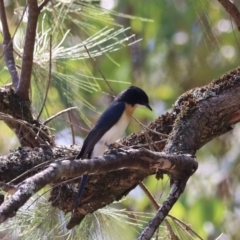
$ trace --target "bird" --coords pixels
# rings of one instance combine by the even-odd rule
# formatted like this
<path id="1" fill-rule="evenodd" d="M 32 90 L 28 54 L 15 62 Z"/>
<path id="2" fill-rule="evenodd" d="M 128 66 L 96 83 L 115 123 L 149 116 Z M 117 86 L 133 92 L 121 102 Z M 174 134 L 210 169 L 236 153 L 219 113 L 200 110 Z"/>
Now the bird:
<path id="1" fill-rule="evenodd" d="M 125 130 L 128 125 L 133 113 L 135 109 L 141 106 L 145 106 L 152 111 L 152 109 L 149 104 L 149 99 L 147 95 L 141 88 L 135 86 L 131 86 L 117 95 L 107 108 L 102 114 L 94 126 L 85 139 L 82 146 L 81 150 L 75 159 L 90 159 L 96 157 L 102 156 L 107 149 L 109 145 L 113 143 L 121 137 L 125 131 Z M 73 210 L 75 212 L 80 202 L 83 191 L 88 179 L 88 175 L 84 174 L 81 179 L 75 203 Z"/>

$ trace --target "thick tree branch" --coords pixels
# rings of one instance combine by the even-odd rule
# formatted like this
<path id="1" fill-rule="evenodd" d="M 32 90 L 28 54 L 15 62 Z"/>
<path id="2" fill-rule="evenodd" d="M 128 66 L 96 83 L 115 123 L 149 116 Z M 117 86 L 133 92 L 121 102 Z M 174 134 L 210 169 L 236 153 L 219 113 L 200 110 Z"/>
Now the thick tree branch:
<path id="1" fill-rule="evenodd" d="M 12 216 L 30 197 L 46 185 L 63 177 L 69 178 L 85 174 L 97 174 L 110 172 L 125 168 L 143 170 L 148 169 L 153 172 L 159 169 L 169 172 L 177 178 L 181 179 L 186 173 L 191 174 L 197 169 L 197 162 L 189 156 L 183 155 L 167 155 L 164 153 L 159 153 L 144 149 L 136 150 L 131 149 L 127 151 L 119 151 L 113 154 L 110 153 L 107 155 L 89 160 L 65 160 L 50 164 L 50 166 L 41 172 L 23 181 L 17 188 L 18 189 L 9 200 L 5 201 L 0 207 L 0 223 Z"/>
<path id="2" fill-rule="evenodd" d="M 34 50 L 36 31 L 38 18 L 40 11 L 38 7 L 37 0 L 29 0 L 27 1 L 28 9 L 28 21 L 24 46 L 23 53 L 22 65 L 21 70 L 20 80 L 17 88 L 16 93 L 22 100 L 29 100 L 29 95 L 31 76 L 32 72 L 33 60 Z"/>
<path id="3" fill-rule="evenodd" d="M 232 1 L 228 0 L 218 0 L 225 9 L 230 15 L 233 19 L 235 23 L 236 24 L 239 31 L 240 31 L 240 13 L 238 9 L 234 3 Z"/>
<path id="4" fill-rule="evenodd" d="M 139 148 L 139 146 L 145 145 L 150 141 L 154 150 L 159 152 L 164 151 L 171 154 L 189 154 L 194 156 L 197 150 L 214 138 L 231 130 L 231 125 L 239 121 L 240 99 L 240 69 L 238 68 L 228 73 L 204 87 L 192 89 L 184 94 L 178 99 L 170 112 L 163 115 L 150 124 L 147 129 L 140 133 L 131 135 L 121 141 L 121 145 L 128 146 L 132 148 Z M 82 201 L 78 208 L 78 215 L 74 215 L 68 226 L 70 228 L 78 224 L 87 214 L 95 211 L 109 204 L 115 200 L 119 200 L 135 187 L 146 177 L 155 173 L 155 169 L 146 167 L 144 171 L 137 169 L 124 169 L 104 174 L 96 174 L 91 176 L 83 194 Z M 0 157 L 0 179 L 12 179 L 34 166 L 38 165 L 39 161 L 44 162 L 53 159 L 75 157 L 70 153 L 64 155 L 55 153 L 56 148 L 52 148 L 53 154 L 43 158 L 36 153 L 37 149 L 24 151 L 23 149 L 11 153 L 11 159 Z M 57 207 L 65 212 L 71 212 L 77 190 L 73 185 L 62 184 L 61 186 L 53 188 L 50 199 L 53 206 Z M 185 182 L 178 182 L 180 176 L 186 181 L 191 173 L 185 164 L 186 172 L 179 175 L 177 167 L 176 172 L 168 171 L 173 183 L 173 190 L 177 187 L 179 196 L 183 188 L 175 185 L 178 183 L 183 187 Z M 114 152 L 112 150 L 111 155 L 117 155 L 118 151 Z M 166 143 L 165 139 L 166 133 L 169 137 Z M 62 181 L 61 178 L 55 182 L 58 184 Z M 19 169 L 18 173 L 11 170 L 14 169 Z M 165 133 L 163 142 L 163 135 L 155 133 Z M 34 173 L 29 172 L 28 175 L 33 175 Z M 79 177 L 83 172 L 78 172 Z M 40 170 L 34 169 L 35 173 Z M 27 178 L 24 175 L 21 179 Z M 115 145 L 111 147 L 120 147 Z M 147 134 L 148 140 L 145 139 Z"/>
<path id="5" fill-rule="evenodd" d="M 21 183 L 24 179 L 37 173 L 47 166 L 51 163 L 57 160 L 68 159 L 74 159 L 79 152 L 80 148 L 76 146 L 66 147 L 59 147 L 51 148 L 48 146 L 43 146 L 40 148 L 33 148 L 35 149 L 24 147 L 26 148 L 20 148 L 16 150 L 12 151 L 6 156 L 0 156 L 0 182 L 10 182 L 16 184 Z"/>
<path id="6" fill-rule="evenodd" d="M 239 84 L 240 78 L 239 71 L 232 71 L 228 76 L 227 74 L 222 78 L 204 87 L 190 90 L 189 92 L 183 95 L 179 99 L 175 104 L 176 108 L 184 106 L 185 111 L 179 115 L 174 124 L 172 132 L 166 145 L 164 151 L 171 154 L 176 153 L 195 154 L 196 150 L 208 141 L 212 136 L 211 129 L 214 133 L 214 128 L 218 128 L 219 132 L 224 132 L 230 129 L 230 125 L 232 122 L 232 117 L 239 108 L 240 95 L 236 92 L 240 90 Z M 173 183 L 167 199 L 141 234 L 139 239 L 150 239 L 158 228 L 169 212 L 184 190 L 187 181 L 190 176 L 185 175 L 185 179 L 176 180 L 172 175 L 171 179 Z M 232 103 L 227 107 L 231 107 L 231 114 L 227 114 L 227 110 L 226 107 L 228 99 L 232 99 Z M 236 82 L 238 86 L 235 93 L 233 89 L 229 91 Z M 231 97 L 230 92 L 233 94 Z M 225 91 L 222 92 L 223 88 Z"/>
<path id="7" fill-rule="evenodd" d="M 0 15 L 2 27 L 3 37 L 3 49 L 5 61 L 9 71 L 11 75 L 13 85 L 15 90 L 16 90 L 19 82 L 19 76 L 16 67 L 14 59 L 13 51 L 13 47 L 12 40 L 9 30 L 5 12 L 4 4 L 4 0 L 0 0 Z"/>

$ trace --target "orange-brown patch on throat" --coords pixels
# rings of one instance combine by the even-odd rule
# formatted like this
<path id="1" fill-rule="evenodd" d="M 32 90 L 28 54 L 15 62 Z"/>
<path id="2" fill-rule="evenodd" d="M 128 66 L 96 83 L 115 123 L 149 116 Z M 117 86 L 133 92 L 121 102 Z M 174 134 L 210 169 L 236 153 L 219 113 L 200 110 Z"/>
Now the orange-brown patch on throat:
<path id="1" fill-rule="evenodd" d="M 127 116 L 127 117 L 131 118 L 133 113 L 136 108 L 136 106 L 133 106 L 130 104 L 125 103 L 126 108 L 125 106 L 125 112 Z"/>

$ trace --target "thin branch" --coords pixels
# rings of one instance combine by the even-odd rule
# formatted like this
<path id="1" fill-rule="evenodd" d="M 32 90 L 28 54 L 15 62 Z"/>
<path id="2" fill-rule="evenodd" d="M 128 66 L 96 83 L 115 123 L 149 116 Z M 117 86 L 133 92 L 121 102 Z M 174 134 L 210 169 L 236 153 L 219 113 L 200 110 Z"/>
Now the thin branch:
<path id="1" fill-rule="evenodd" d="M 240 31 L 240 13 L 238 9 L 235 4 L 231 1 L 227 0 L 218 0 L 225 9 L 230 15 L 233 19 L 235 23 L 236 24 L 239 31 Z"/>
<path id="2" fill-rule="evenodd" d="M 37 135 L 40 135 L 33 131 L 33 129 L 35 129 L 39 131 L 37 132 L 43 134 L 46 138 L 50 138 L 49 137 L 42 129 L 27 122 L 23 120 L 14 118 L 13 116 L 7 114 L 1 113 L 0 114 L 0 118 L 1 120 L 5 120 L 15 122 L 26 128 L 29 132 L 28 134 L 32 134 L 40 141 L 44 144 L 47 143 Z"/>
<path id="3" fill-rule="evenodd" d="M 101 71 L 98 67 L 95 61 L 91 56 L 90 53 L 85 45 L 83 45 L 85 49 L 86 50 L 88 55 L 89 55 L 89 57 L 91 60 L 94 66 L 100 74 L 102 77 L 104 81 L 105 81 L 109 88 L 112 92 L 115 97 L 115 93 L 111 86 Z"/>
<path id="4" fill-rule="evenodd" d="M 181 194 L 184 190 L 186 185 L 186 180 L 179 180 L 175 181 L 174 180 L 173 186 L 172 184 L 171 190 L 167 198 L 159 209 L 157 213 L 154 217 L 148 224 L 147 226 L 141 234 L 138 239 L 139 240 L 147 240 L 151 239 L 155 232 L 163 221 L 175 203 L 178 199 Z"/>
<path id="5" fill-rule="evenodd" d="M 8 184 L 10 184 L 22 178 L 28 174 L 40 168 L 42 168 L 50 163 L 54 162 L 56 160 L 52 159 L 54 160 L 50 160 L 39 164 L 33 167 L 22 174 L 21 174 L 15 178 L 11 180 Z"/>
<path id="6" fill-rule="evenodd" d="M 201 236 L 195 231 L 186 223 L 170 214 L 166 215 L 174 221 L 184 230 L 182 231 L 189 231 L 201 240 L 203 240 Z M 158 204 L 156 200 L 153 196 L 149 191 L 147 187 L 145 186 L 143 182 L 142 181 L 139 185 L 140 187 L 146 195 L 156 210 L 157 210 L 162 206 Z M 167 221 L 166 218 L 165 221 Z"/>
<path id="7" fill-rule="evenodd" d="M 179 240 L 179 239 L 175 234 L 169 222 L 165 219 L 165 223 L 170 236 L 170 239 L 173 240 Z"/>
<path id="8" fill-rule="evenodd" d="M 40 11 L 38 7 L 37 0 L 27 0 L 28 10 L 28 21 L 24 46 L 23 53 L 22 65 L 21 70 L 20 80 L 17 88 L 16 93 L 23 100 L 29 100 L 29 94 L 31 78 L 33 62 L 34 50 L 35 41 L 37 24 L 38 18 Z"/>
<path id="9" fill-rule="evenodd" d="M 46 90 L 44 99 L 42 105 L 42 106 L 38 115 L 37 120 L 38 121 L 42 113 L 45 106 L 48 94 L 48 93 L 50 86 L 51 81 L 52 69 L 52 35 L 50 35 L 50 43 L 49 58 L 49 66 L 48 81 Z"/>
<path id="10" fill-rule="evenodd" d="M 166 139 L 168 138 L 168 135 L 166 134 L 160 133 L 151 129 L 150 128 L 146 126 L 137 119 L 136 118 L 132 116 L 132 117 L 140 126 L 149 131 L 161 137 L 165 137 L 163 138 Z"/>
<path id="11" fill-rule="evenodd" d="M 2 26 L 3 38 L 3 49 L 5 61 L 9 71 L 11 75 L 12 81 L 15 90 L 17 88 L 19 81 L 19 76 L 16 67 L 13 52 L 13 48 L 12 39 L 9 30 L 5 12 L 4 4 L 4 0 L 0 0 L 0 17 Z"/>
<path id="12" fill-rule="evenodd" d="M 27 8 L 27 6 L 25 6 L 24 11 L 23 9 L 22 15 L 15 30 L 13 35 L 11 39 L 11 44 L 19 28 L 21 23 L 22 23 L 23 18 Z M 18 52 L 13 49 L 14 52 L 17 56 L 22 57 L 19 53 L 18 55 Z M 0 56 L 1 59 L 4 55 L 7 48 L 6 48 Z M 16 64 L 16 68 L 17 66 L 20 70 L 20 66 Z"/>
<path id="13" fill-rule="evenodd" d="M 204 240 L 196 231 L 192 229 L 190 225 L 186 223 L 175 217 L 171 216 L 172 219 L 176 221 L 175 222 L 177 225 L 178 226 L 182 229 L 182 231 L 186 232 L 186 234 L 188 234 L 193 240 L 192 234 L 193 235 L 196 235 L 194 236 L 201 240 Z M 197 239 L 195 238 L 193 239 L 195 240 Z"/>
<path id="14" fill-rule="evenodd" d="M 56 118 L 60 115 L 72 110 L 72 109 L 76 109 L 78 107 L 71 107 L 66 109 L 65 109 L 52 116 L 43 122 L 43 125 L 46 125 L 51 121 Z"/>
<path id="15" fill-rule="evenodd" d="M 70 125 L 71 125 L 76 128 L 80 129 L 87 133 L 89 133 L 90 130 L 80 126 L 74 123 L 69 121 L 69 120 L 64 119 L 60 119 L 63 121 Z"/>
<path id="16" fill-rule="evenodd" d="M 141 144 L 129 146 L 126 146 L 122 145 L 124 149 L 125 148 L 139 148 L 148 147 L 149 145 L 149 143 L 144 143 L 146 144 Z M 155 141 L 151 143 L 153 146 L 160 143 L 166 143 L 167 139 L 163 139 L 165 140 Z"/>
<path id="17" fill-rule="evenodd" d="M 72 137 L 72 144 L 73 144 L 77 143 L 75 141 L 75 135 L 73 126 L 72 122 L 71 113 L 73 112 L 69 111 L 68 112 L 68 116 L 70 124 L 71 133 Z"/>
<path id="18" fill-rule="evenodd" d="M 140 181 L 139 186 L 148 198 L 153 205 L 156 210 L 160 209 L 159 208 L 159 205 L 153 196 L 143 182 L 141 182 Z"/>
<path id="19" fill-rule="evenodd" d="M 47 5 L 50 0 L 45 0 L 41 3 L 40 3 L 39 7 L 39 11 L 43 11 L 41 10 Z"/>
<path id="20" fill-rule="evenodd" d="M 195 231 L 186 223 L 170 214 L 166 215 L 174 221 L 184 230 L 182 231 L 189 231 L 201 240 L 203 240 L 203 238 Z M 156 210 L 157 210 L 162 206 L 158 204 L 156 200 L 153 196 L 149 191 L 145 185 L 141 182 L 139 185 L 140 187 L 146 195 L 150 201 L 153 205 Z M 165 217 L 165 221 L 167 221 L 166 219 Z"/>

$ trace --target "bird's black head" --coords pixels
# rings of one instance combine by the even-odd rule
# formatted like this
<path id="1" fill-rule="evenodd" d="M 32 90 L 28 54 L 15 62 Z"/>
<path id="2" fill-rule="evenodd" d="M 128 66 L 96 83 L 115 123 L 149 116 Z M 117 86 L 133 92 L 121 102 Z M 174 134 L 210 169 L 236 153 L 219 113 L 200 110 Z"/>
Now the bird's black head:
<path id="1" fill-rule="evenodd" d="M 132 86 L 127 89 L 123 91 L 119 94 L 117 95 L 115 99 L 119 101 L 122 101 L 128 103 L 126 104 L 130 104 L 133 106 L 138 104 L 139 105 L 145 106 L 152 111 L 152 109 L 149 104 L 149 99 L 146 93 L 141 89 L 135 86 Z"/>

